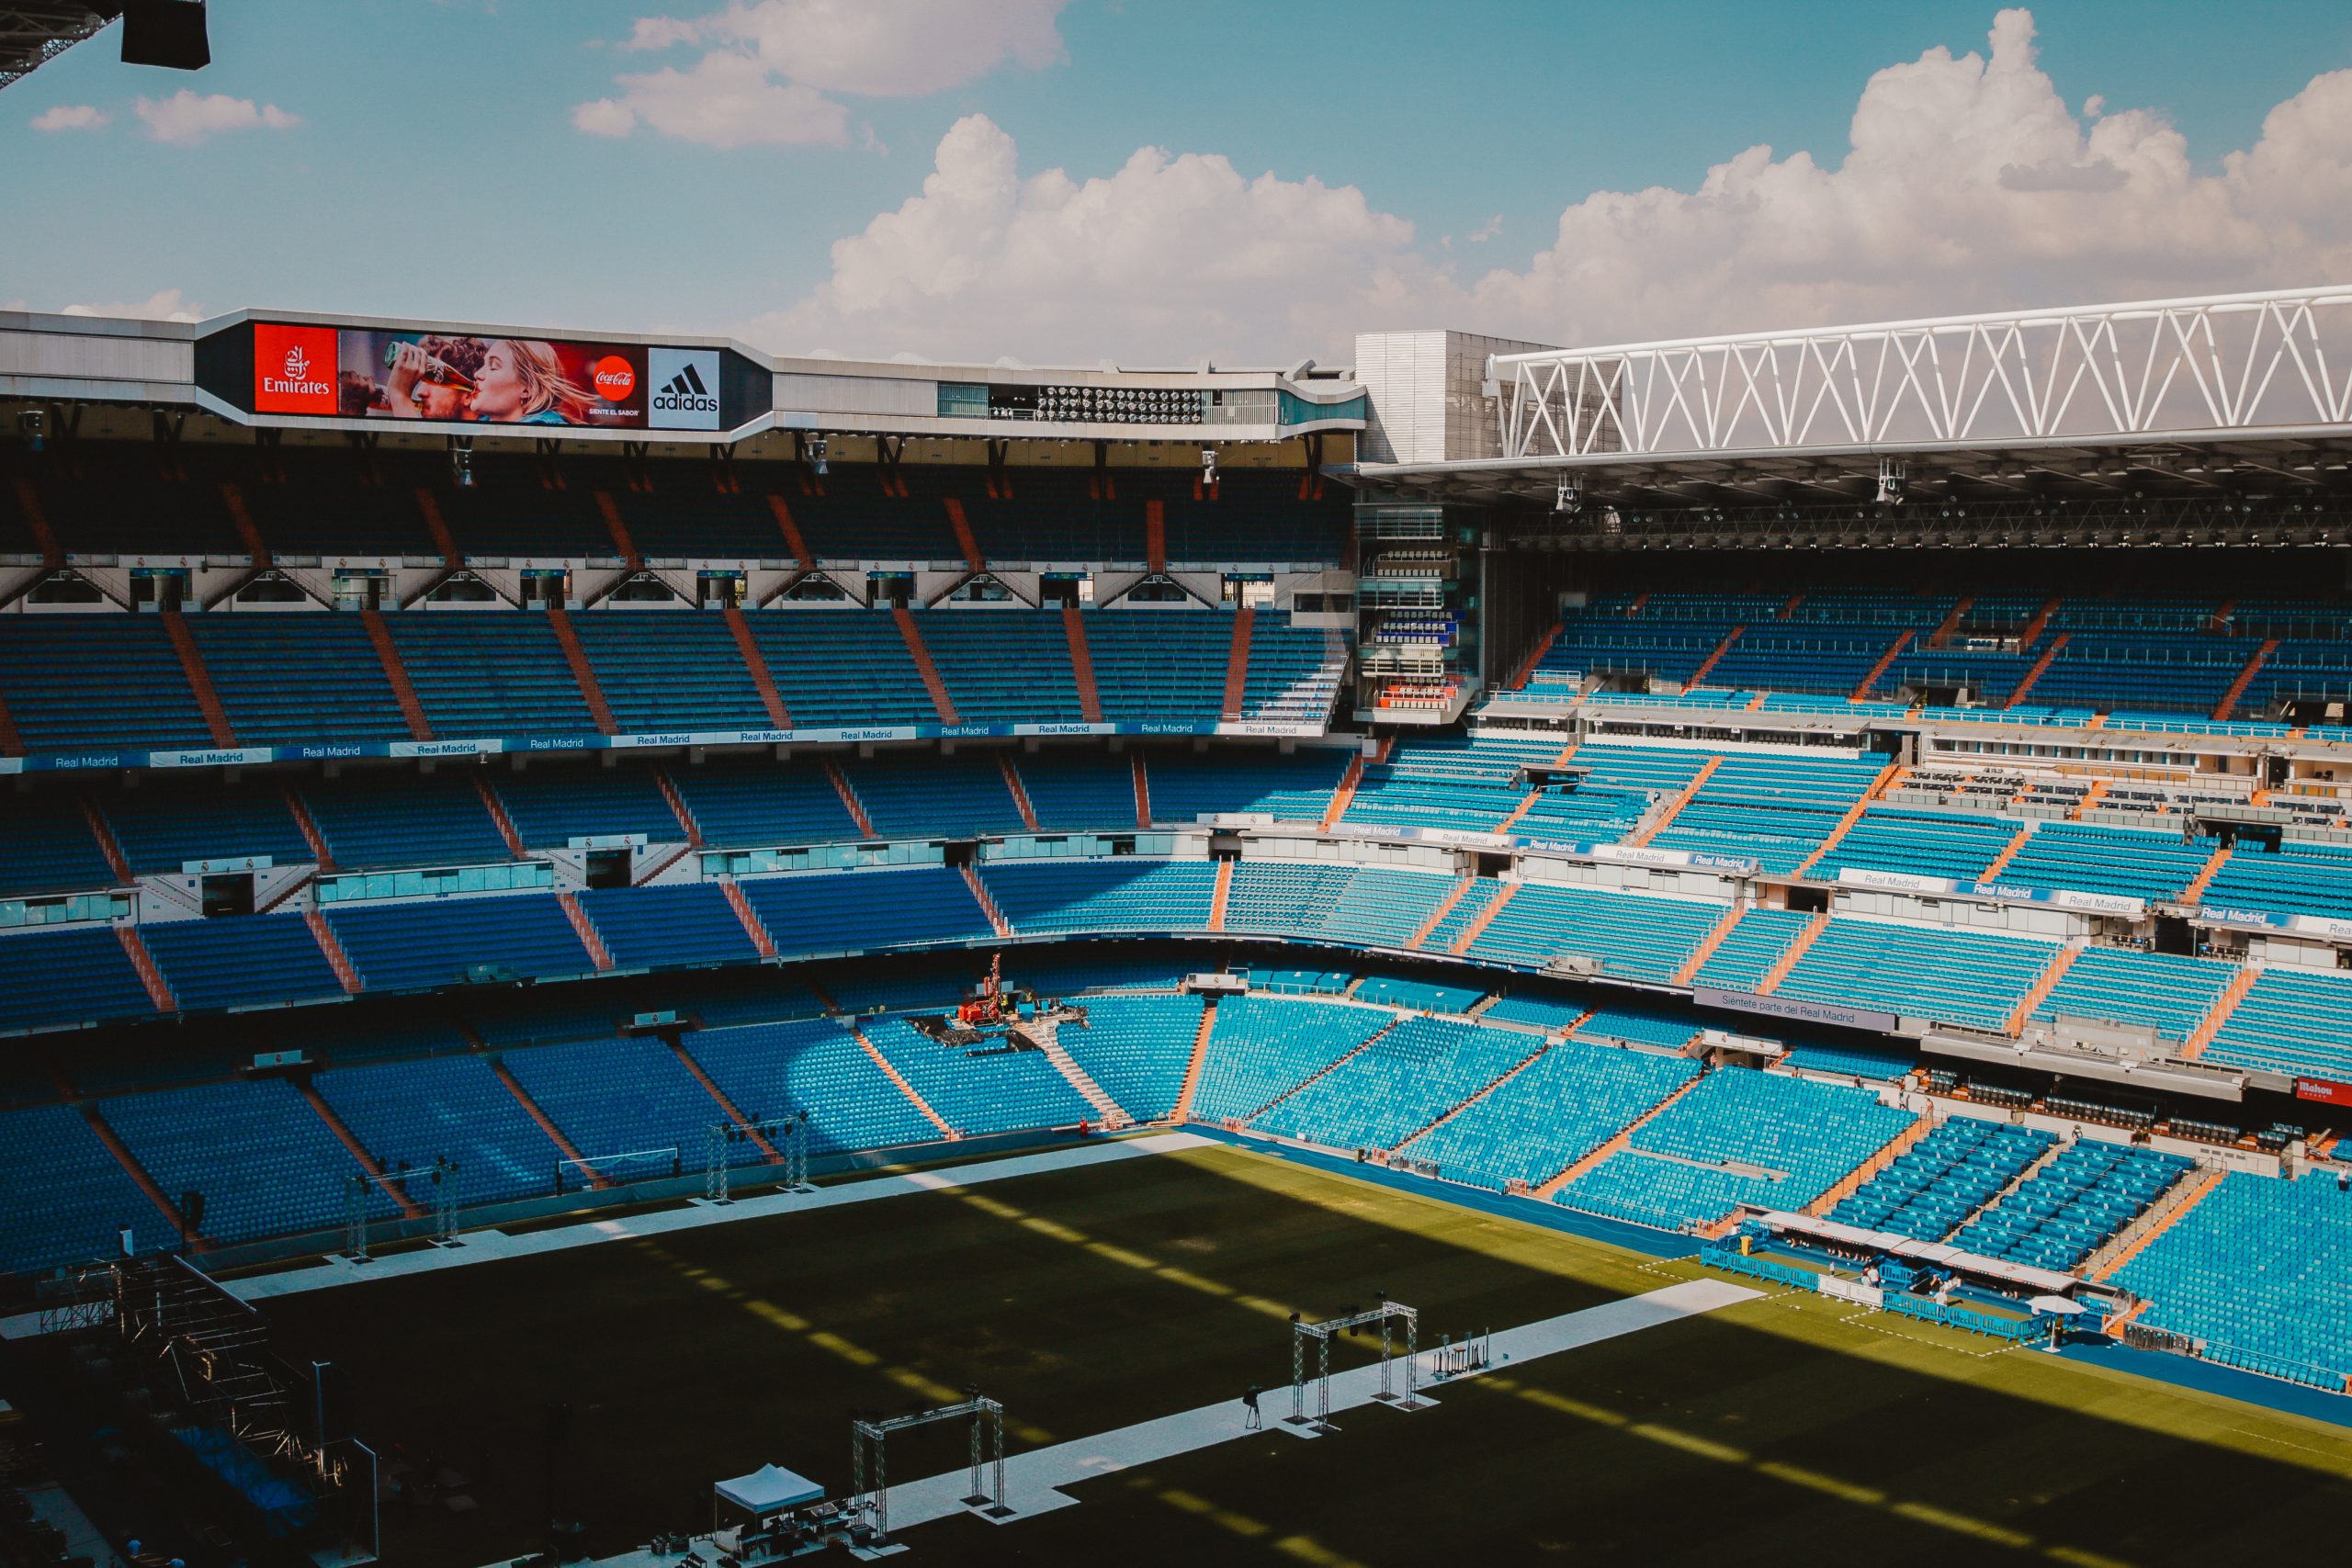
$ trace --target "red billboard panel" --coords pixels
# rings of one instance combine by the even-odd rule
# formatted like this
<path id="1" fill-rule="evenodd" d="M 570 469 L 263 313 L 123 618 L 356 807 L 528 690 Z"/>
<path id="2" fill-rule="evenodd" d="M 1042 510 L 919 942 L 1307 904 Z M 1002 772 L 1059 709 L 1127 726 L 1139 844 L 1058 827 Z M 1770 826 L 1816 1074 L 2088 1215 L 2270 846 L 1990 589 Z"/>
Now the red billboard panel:
<path id="1" fill-rule="evenodd" d="M 2352 1107 L 2352 1085 L 2320 1079 L 2298 1078 L 2295 1084 L 2295 1094 L 2301 1099 L 2342 1106 Z"/>
<path id="2" fill-rule="evenodd" d="M 338 332 L 332 327 L 267 323 L 254 324 L 254 406 L 258 412 L 333 415 L 339 412 L 337 389 Z"/>

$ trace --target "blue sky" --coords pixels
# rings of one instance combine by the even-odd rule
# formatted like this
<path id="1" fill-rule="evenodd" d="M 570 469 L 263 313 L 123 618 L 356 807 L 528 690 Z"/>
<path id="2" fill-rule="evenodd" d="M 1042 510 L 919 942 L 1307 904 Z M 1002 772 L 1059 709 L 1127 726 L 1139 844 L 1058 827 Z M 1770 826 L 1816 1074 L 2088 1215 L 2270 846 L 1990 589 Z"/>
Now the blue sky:
<path id="1" fill-rule="evenodd" d="M 1994 51 L 1995 6 L 1931 0 L 1810 5 L 1654 0 L 1639 6 L 1312 0 L 909 0 L 890 28 L 831 42 L 844 0 L 626 4 L 616 0 L 213 0 L 211 67 L 195 76 L 120 65 L 109 33 L 0 94 L 0 303 L 227 310 L 251 305 L 611 328 L 737 332 L 780 349 L 1179 358 L 1340 352 L 1354 325 L 1450 324 L 1562 340 L 1850 312 L 2341 277 L 2352 82 L 2352 8 L 2339 4 L 2042 4 Z M 1832 181 L 1872 74 L 1940 51 L 2012 65 L 2006 86 L 1960 70 L 1884 88 L 1880 186 Z M 2308 124 L 2271 143 L 2267 175 L 2232 175 L 2229 155 L 2256 149 L 2272 109 L 2302 95 Z M 616 81 L 705 62 L 744 96 L 736 118 L 716 119 L 718 74 L 647 90 Z M 1775 160 L 1710 194 L 1708 171 L 1762 143 Z M 868 227 L 921 193 L 937 164 L 946 186 L 902 224 Z M 1635 212 L 1592 197 L 1654 187 L 1669 195 Z M 1023 183 L 1058 167 L 1073 187 L 1023 193 Z M 1119 174 L 1154 147 L 1176 160 Z M 2039 136 L 2019 153 L 2007 125 Z"/>

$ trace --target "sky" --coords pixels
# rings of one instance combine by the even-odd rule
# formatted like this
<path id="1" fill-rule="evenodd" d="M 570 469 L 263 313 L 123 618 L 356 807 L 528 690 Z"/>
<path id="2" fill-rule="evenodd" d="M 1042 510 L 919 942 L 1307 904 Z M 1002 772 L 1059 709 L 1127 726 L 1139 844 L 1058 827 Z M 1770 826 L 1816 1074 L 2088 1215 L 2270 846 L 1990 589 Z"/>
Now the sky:
<path id="1" fill-rule="evenodd" d="M 2352 280 L 2352 6 L 2290 0 L 2046 0 L 2030 10 L 1944 0 L 211 0 L 212 65 L 196 74 L 123 65 L 109 31 L 0 93 L 0 308 L 199 318 L 247 307 L 538 326 L 553 334 L 662 331 L 730 334 L 771 351 L 1049 364 L 1346 364 L 1356 331 L 1443 326 L 1562 344 Z"/>

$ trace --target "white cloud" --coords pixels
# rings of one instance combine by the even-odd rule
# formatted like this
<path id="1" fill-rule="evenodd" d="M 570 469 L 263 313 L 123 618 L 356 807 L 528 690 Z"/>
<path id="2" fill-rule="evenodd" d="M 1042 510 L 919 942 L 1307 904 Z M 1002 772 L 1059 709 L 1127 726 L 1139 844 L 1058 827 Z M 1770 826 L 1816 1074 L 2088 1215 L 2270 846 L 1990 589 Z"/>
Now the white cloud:
<path id="1" fill-rule="evenodd" d="M 256 105 L 254 101 L 220 95 L 200 96 L 185 87 L 169 98 L 156 100 L 141 96 L 135 101 L 134 110 L 155 141 L 187 145 L 201 142 L 215 133 L 256 129 L 285 130 L 300 123 L 299 118 L 273 105 Z"/>
<path id="2" fill-rule="evenodd" d="M 60 312 L 66 315 L 159 320 L 191 323 L 205 319 L 201 308 L 186 300 L 182 290 L 175 288 L 159 291 L 144 300 L 99 304 L 67 304 Z"/>
<path id="3" fill-rule="evenodd" d="M 821 90 L 877 96 L 923 96 L 986 76 L 1007 61 L 1036 70 L 1067 59 L 1055 18 L 1069 0 L 764 0 L 753 6 L 736 5 L 714 19 L 727 33 L 754 46 L 763 61 L 781 74 Z"/>
<path id="4" fill-rule="evenodd" d="M 1270 355 L 1282 344 L 1332 341 L 1347 313 L 1380 278 L 1384 257 L 1412 266 L 1410 223 L 1371 209 L 1360 190 L 1266 175 L 1247 179 L 1222 157 L 1140 149 L 1114 175 L 1078 182 L 1058 169 L 1022 178 L 1012 139 L 984 116 L 962 118 L 944 137 L 921 194 L 831 247 L 832 276 L 791 308 L 762 317 L 750 329 L 757 340 L 782 349 L 989 358 L 1007 352 L 1035 359 Z"/>
<path id="5" fill-rule="evenodd" d="M 619 76 L 620 96 L 581 104 L 572 110 L 574 127 L 590 135 L 626 136 L 640 120 L 660 133 L 711 146 L 845 142 L 847 109 L 826 94 L 906 97 L 934 93 L 977 79 L 1009 61 L 1036 70 L 1067 58 L 1055 19 L 1069 0 L 740 0 L 699 17 L 639 17 L 623 50 L 652 52 L 696 43 L 707 50 L 693 68 Z"/>
<path id="6" fill-rule="evenodd" d="M 96 130 L 109 124 L 112 117 L 92 105 L 58 105 L 33 118 L 30 122 L 33 129 L 44 132 L 75 130 Z"/>
<path id="7" fill-rule="evenodd" d="M 2036 64 L 2031 15 L 2010 9 L 1996 17 L 1984 54 L 1934 50 L 1873 74 L 1859 97 L 1841 162 L 1755 145 L 1708 170 L 1693 187 L 1594 192 L 1565 208 L 1550 243 L 1523 267 L 1464 277 L 1403 219 L 1372 209 L 1357 189 L 1269 175 L 1247 180 L 1221 157 L 1143 148 L 1114 175 L 1078 181 L 1058 170 L 1022 178 L 1012 138 L 978 115 L 949 130 L 921 194 L 832 246 L 831 276 L 746 330 L 782 351 L 1181 362 L 1202 355 L 1260 362 L 1343 353 L 1352 331 L 1448 325 L 1565 344 L 2352 280 L 2352 70 L 2322 74 L 2268 113 L 2256 143 L 2200 174 L 2180 132 L 2157 113 L 2090 100 L 2077 117 Z"/>
<path id="8" fill-rule="evenodd" d="M 1525 271 L 1488 273 L 1453 307 L 1486 327 L 1563 344 L 2352 279 L 2352 70 L 2322 75 L 2270 113 L 2256 148 L 2226 158 L 2221 175 L 2197 174 L 2183 136 L 2158 114 L 2089 99 L 2078 119 L 2036 64 L 2031 14 L 2012 8 L 1995 17 L 1986 55 L 1936 50 L 1873 74 L 1856 106 L 1848 154 L 1835 169 L 1758 145 L 1711 169 L 1696 188 L 1596 193 L 1565 209 L 1554 242 Z"/>
<path id="9" fill-rule="evenodd" d="M 622 96 L 577 105 L 571 113 L 575 127 L 585 133 L 612 137 L 628 135 L 640 119 L 659 133 L 712 147 L 792 144 L 840 145 L 847 141 L 847 110 L 809 87 L 775 82 L 755 58 L 726 51 L 712 51 L 686 72 L 669 67 L 651 73 L 621 75 Z"/>

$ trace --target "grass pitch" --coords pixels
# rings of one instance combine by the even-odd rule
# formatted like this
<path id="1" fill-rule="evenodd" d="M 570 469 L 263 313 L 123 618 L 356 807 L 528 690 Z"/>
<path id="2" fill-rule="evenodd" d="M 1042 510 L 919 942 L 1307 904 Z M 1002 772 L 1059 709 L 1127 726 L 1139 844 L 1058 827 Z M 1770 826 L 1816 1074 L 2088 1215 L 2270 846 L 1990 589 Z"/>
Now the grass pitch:
<path id="1" fill-rule="evenodd" d="M 286 1348 L 339 1361 L 353 1377 L 363 1434 L 469 1476 L 473 1512 L 387 1509 L 387 1560 L 421 1568 L 480 1568 L 534 1548 L 540 1517 L 540 1406 L 567 1398 L 577 1417 L 563 1510 L 584 1520 L 599 1555 L 708 1521 L 710 1482 L 775 1461 L 846 1492 L 850 1411 L 896 1412 L 952 1399 L 971 1383 L 1007 1405 L 1011 1450 L 1079 1437 L 1271 1386 L 1270 1416 L 1286 1411 L 1288 1313 L 1325 1317 L 1388 1293 L 1420 1309 L 1425 1335 L 1502 1327 L 1657 1288 L 1699 1271 L 1248 1152 L 1217 1147 L 273 1300 Z M 2301 1557 L 2352 1514 L 2352 1433 L 1870 1314 L 1815 1296 L 1780 1295 L 1582 1348 L 1442 1390 L 1436 1410 L 1353 1412 L 1338 1436 L 1307 1443 L 1274 1432 L 1080 1485 L 1080 1506 L 1001 1527 L 952 1517 L 903 1537 L 924 1561 L 1379 1565 L 1453 1562 L 2219 1563 Z M 962 1465 L 960 1427 L 893 1439 L 891 1476 L 907 1481 Z"/>

